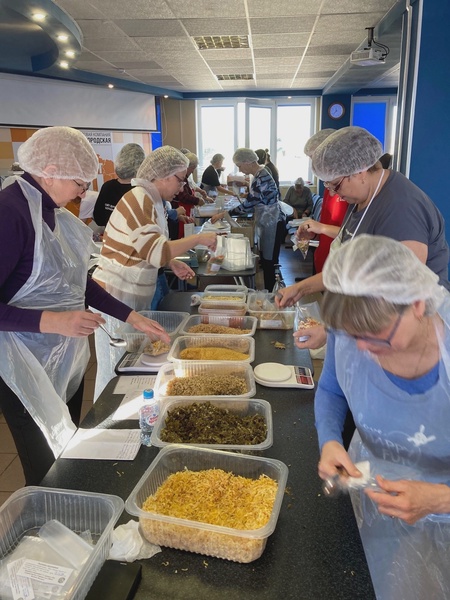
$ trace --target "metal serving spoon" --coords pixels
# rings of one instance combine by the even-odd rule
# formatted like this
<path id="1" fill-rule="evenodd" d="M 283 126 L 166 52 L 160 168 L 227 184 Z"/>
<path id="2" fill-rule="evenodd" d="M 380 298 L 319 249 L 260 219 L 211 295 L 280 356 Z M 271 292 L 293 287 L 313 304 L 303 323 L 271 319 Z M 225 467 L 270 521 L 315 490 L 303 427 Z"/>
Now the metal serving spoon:
<path id="1" fill-rule="evenodd" d="M 100 324 L 100 328 L 109 336 L 110 340 L 110 345 L 114 347 L 126 347 L 127 343 L 124 339 L 113 337 L 109 332 L 104 326 Z"/>

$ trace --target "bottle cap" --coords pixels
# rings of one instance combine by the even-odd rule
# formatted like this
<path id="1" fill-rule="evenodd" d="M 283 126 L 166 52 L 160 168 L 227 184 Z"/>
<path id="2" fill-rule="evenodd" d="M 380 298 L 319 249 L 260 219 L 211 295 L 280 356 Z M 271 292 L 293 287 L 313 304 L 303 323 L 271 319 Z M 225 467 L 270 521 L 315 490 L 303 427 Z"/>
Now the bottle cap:
<path id="1" fill-rule="evenodd" d="M 143 398 L 144 400 L 151 399 L 154 397 L 154 393 L 153 389 L 145 389 L 143 392 Z"/>

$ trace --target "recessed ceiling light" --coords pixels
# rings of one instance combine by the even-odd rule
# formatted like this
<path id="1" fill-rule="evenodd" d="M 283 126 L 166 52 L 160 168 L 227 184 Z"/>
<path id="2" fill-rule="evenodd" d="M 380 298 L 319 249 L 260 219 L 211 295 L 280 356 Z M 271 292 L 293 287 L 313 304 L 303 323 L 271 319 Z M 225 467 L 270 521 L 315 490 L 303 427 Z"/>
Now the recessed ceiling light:
<path id="1" fill-rule="evenodd" d="M 108 87 L 109 89 L 113 89 L 114 87 L 114 85 L 110 83 L 109 85 L 108 83 Z"/>
<path id="2" fill-rule="evenodd" d="M 59 63 L 62 68 L 67 69 L 69 68 L 69 63 L 66 61 L 62 61 Z"/>
<path id="3" fill-rule="evenodd" d="M 38 13 L 33 13 L 32 18 L 37 21 L 44 21 L 46 17 L 46 14 L 44 13 L 36 12 Z"/>
<path id="4" fill-rule="evenodd" d="M 68 41 L 68 35 L 64 34 L 59 34 L 57 37 L 58 40 L 64 42 Z"/>
<path id="5" fill-rule="evenodd" d="M 292 99 L 292 96 L 288 96 L 288 99 Z"/>
<path id="6" fill-rule="evenodd" d="M 168 95 L 164 95 L 164 97 L 166 100 L 169 96 Z"/>
<path id="7" fill-rule="evenodd" d="M 65 55 L 66 56 L 70 58 L 74 58 L 75 56 L 75 52 L 71 50 L 69 50 L 64 53 Z"/>

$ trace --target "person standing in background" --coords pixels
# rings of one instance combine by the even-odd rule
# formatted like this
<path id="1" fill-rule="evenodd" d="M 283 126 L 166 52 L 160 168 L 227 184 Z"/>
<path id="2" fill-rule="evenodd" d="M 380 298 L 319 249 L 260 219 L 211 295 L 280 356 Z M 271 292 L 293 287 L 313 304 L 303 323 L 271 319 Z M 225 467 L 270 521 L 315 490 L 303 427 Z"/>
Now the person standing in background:
<path id="1" fill-rule="evenodd" d="M 201 184 L 204 191 L 209 195 L 213 196 L 219 193 L 227 195 L 236 195 L 234 192 L 221 185 L 220 180 L 221 174 L 224 170 L 223 164 L 224 156 L 220 154 L 215 154 L 212 158 L 208 167 L 204 171 L 202 175 L 202 180 Z"/>
<path id="2" fill-rule="evenodd" d="M 184 208 L 186 212 L 185 214 L 189 217 L 194 206 L 201 206 L 205 204 L 205 200 L 197 196 L 189 181 L 189 178 L 197 167 L 198 165 L 198 157 L 193 153 L 189 152 L 185 154 L 188 161 L 188 165 L 183 186 L 179 192 L 175 196 L 171 202 L 172 208 L 176 209 L 180 207 Z M 184 222 L 179 222 L 178 238 L 182 238 L 184 235 Z M 206 194 L 204 190 L 201 191 Z"/>
<path id="3" fill-rule="evenodd" d="M 95 204 L 93 215 L 95 223 L 100 226 L 106 226 L 113 210 L 121 198 L 132 188 L 131 179 L 136 176 L 136 172 L 146 156 L 142 147 L 135 143 L 128 143 L 121 149 L 116 157 L 114 165 L 117 178 L 105 182 L 102 186 Z"/>
<path id="4" fill-rule="evenodd" d="M 272 176 L 276 184 L 278 190 L 279 192 L 279 173 L 277 168 L 270 159 L 270 155 L 267 149 L 259 149 L 255 151 L 258 157 L 258 164 L 263 165 Z"/>
<path id="5" fill-rule="evenodd" d="M 341 227 L 348 205 L 337 193 L 331 193 L 330 189 L 326 187 L 324 189 L 322 207 L 319 221 L 321 224 Z M 322 272 L 324 263 L 328 255 L 333 238 L 323 234 L 318 234 L 319 244 L 314 253 L 314 274 Z M 306 143 L 304 149 L 304 153 L 311 159 L 314 152 L 321 143 L 325 141 L 327 137 L 337 130 L 329 128 L 321 130 L 312 136 Z"/>

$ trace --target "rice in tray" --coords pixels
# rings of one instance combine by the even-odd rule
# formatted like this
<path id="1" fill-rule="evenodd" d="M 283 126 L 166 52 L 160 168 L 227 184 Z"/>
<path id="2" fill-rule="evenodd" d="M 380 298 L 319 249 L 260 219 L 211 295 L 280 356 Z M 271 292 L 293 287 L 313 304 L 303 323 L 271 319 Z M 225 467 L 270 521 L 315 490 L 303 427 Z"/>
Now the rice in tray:
<path id="1" fill-rule="evenodd" d="M 202 375 L 192 375 L 188 377 L 176 377 L 168 382 L 166 396 L 202 396 L 209 395 L 213 396 L 220 395 L 240 395 L 244 394 L 248 391 L 246 381 L 242 378 L 230 374 L 220 375 L 210 373 Z"/>
<path id="2" fill-rule="evenodd" d="M 160 485 L 155 494 L 147 498 L 141 508 L 146 511 L 186 520 L 235 529 L 237 533 L 259 529 L 268 523 L 274 504 L 278 486 L 277 482 L 265 475 L 255 479 L 238 476 L 220 469 L 209 469 L 198 471 L 183 470 L 172 474 Z M 239 562 L 251 562 L 261 555 L 266 543 L 266 539 L 250 538 L 193 527 L 141 518 L 140 523 L 144 536 L 152 543 L 220 557 Z"/>

